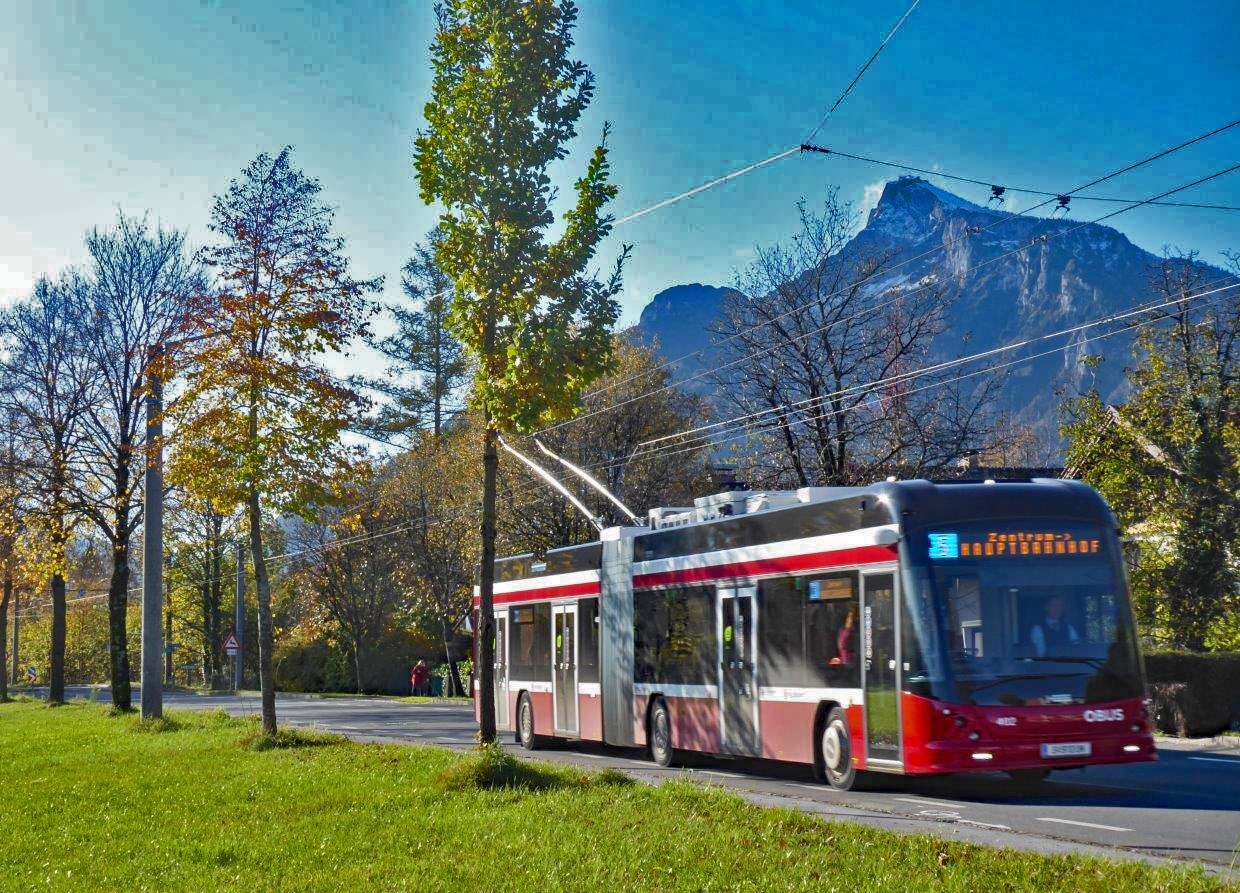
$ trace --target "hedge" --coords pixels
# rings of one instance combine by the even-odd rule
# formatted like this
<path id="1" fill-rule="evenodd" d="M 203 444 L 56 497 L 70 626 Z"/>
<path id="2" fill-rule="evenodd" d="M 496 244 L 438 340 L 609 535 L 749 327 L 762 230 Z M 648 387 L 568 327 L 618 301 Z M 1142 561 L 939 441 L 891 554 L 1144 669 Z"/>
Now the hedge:
<path id="1" fill-rule="evenodd" d="M 1240 651 L 1201 654 L 1185 652 L 1154 652 L 1145 654 L 1145 663 L 1153 706 L 1153 717 L 1156 727 L 1162 732 L 1183 737 L 1209 736 L 1240 727 Z"/>

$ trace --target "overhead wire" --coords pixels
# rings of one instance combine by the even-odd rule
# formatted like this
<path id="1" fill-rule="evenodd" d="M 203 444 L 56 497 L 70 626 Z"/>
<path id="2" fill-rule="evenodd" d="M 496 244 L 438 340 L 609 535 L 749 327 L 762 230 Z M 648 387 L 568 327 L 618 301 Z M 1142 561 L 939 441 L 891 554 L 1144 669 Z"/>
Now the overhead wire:
<path id="1" fill-rule="evenodd" d="M 611 383 L 586 395 L 596 396 L 640 378 L 676 366 L 685 361 L 701 356 L 708 350 L 720 347 L 747 333 L 772 324 L 804 310 L 823 300 L 842 293 L 842 289 L 838 292 L 816 298 L 775 317 L 747 327 L 707 346 L 659 363 L 656 367 L 641 372 L 620 381 Z M 993 222 L 972 233 L 945 239 L 943 243 L 874 273 L 854 284 L 860 285 L 881 274 L 887 275 L 917 261 L 950 248 L 963 241 L 986 232 L 1005 222 L 1024 217 L 1056 201 L 1056 198 L 1049 198 L 1017 213 L 1004 212 Z M 1069 193 L 1076 193 L 1103 183 L 1225 132 L 1240 125 L 1240 118 L 1155 153 L 1074 188 Z M 583 417 L 579 416 L 535 432 L 540 434 L 575 423 Z M 1128 209 L 1151 204 L 1147 201 L 1130 204 Z"/>
<path id="2" fill-rule="evenodd" d="M 993 264 L 1047 242 L 1130 211 L 1166 196 L 1178 193 L 1230 173 L 1240 168 L 1238 164 L 1094 218 L 1040 237 L 1026 244 L 983 261 L 971 267 L 971 271 Z M 567 427 L 583 420 L 620 408 L 658 393 L 682 386 L 704 377 L 717 374 L 721 370 L 769 353 L 784 345 L 776 344 L 718 366 L 702 370 L 685 379 L 661 386 L 549 426 L 535 433 L 541 434 Z M 780 321 L 869 281 L 877 272 L 826 296 L 818 296 L 804 304 L 747 327 L 714 343 L 711 347 L 718 348 L 747 334 Z M 798 341 L 905 299 L 933 287 L 931 283 L 909 290 L 900 292 L 889 300 L 865 307 L 852 315 L 833 320 L 816 329 L 798 336 Z M 931 249 L 912 259 L 917 259 L 947 247 L 946 241 L 944 246 Z M 905 264 L 901 263 L 881 271 L 886 276 Z M 1149 160 L 1165 156 L 1165 152 L 1150 156 Z M 1120 172 L 1133 169 L 1131 164 Z M 1097 184 L 1110 176 L 1093 181 Z M 1231 125 L 1240 124 L 1239 119 Z M 1194 141 L 1180 145 L 1189 145 Z"/>
<path id="3" fill-rule="evenodd" d="M 803 414 L 817 404 L 845 393 L 858 392 L 870 393 L 885 385 L 902 383 L 943 370 L 941 363 L 906 373 L 851 386 L 840 391 L 788 403 L 745 414 L 718 424 L 728 426 L 707 436 L 700 436 L 706 426 L 647 441 L 654 449 L 636 450 L 624 460 L 588 465 L 591 470 L 601 470 L 639 459 L 654 457 L 664 458 L 705 449 L 740 437 L 760 432 L 763 427 L 745 424 L 762 416 L 790 412 Z M 1205 291 L 1144 305 L 1037 338 L 1027 339 L 953 361 L 949 368 L 1019 349 L 1042 340 L 1069 335 L 1089 328 L 1121 321 L 1138 315 L 1216 295 L 1240 287 L 1240 281 Z M 907 392 L 909 394 L 944 386 L 968 378 L 984 375 L 1066 350 L 1074 346 L 1106 338 L 1133 329 L 1153 325 L 1163 320 L 1155 319 L 1133 323 L 1103 334 L 1070 342 L 1048 350 L 920 386 Z M 828 418 L 858 409 L 854 406 L 817 414 L 817 418 Z M 673 441 L 675 436 L 685 436 L 692 433 L 700 434 L 693 442 Z M 813 418 L 789 424 L 805 424 Z"/>
<path id="4" fill-rule="evenodd" d="M 803 151 L 803 144 L 798 144 L 789 148 L 781 149 L 758 161 L 750 163 L 701 184 L 628 214 L 611 223 L 612 229 L 626 225 L 665 207 L 675 204 Z M 845 100 L 920 2 L 914 1 L 830 106 L 819 123 L 804 142 L 811 142 L 826 123 L 830 116 Z M 424 300 L 433 300 L 453 294 L 455 288 L 447 288 Z"/>
<path id="5" fill-rule="evenodd" d="M 837 99 L 827 110 L 817 125 L 811 132 L 805 142 L 812 142 L 818 133 L 825 125 L 830 117 L 851 92 L 857 83 L 868 70 L 919 4 L 920 0 L 914 0 L 911 4 L 867 60 Z"/>
<path id="6" fill-rule="evenodd" d="M 1091 201 L 1113 203 L 1135 204 L 1137 200 L 1112 197 L 1081 195 L 1074 193 L 1061 193 L 1040 189 L 1008 185 L 1000 180 L 986 180 L 952 173 L 946 171 L 929 169 L 894 161 L 880 159 L 832 148 L 806 145 L 806 150 L 822 154 L 831 155 L 958 182 L 981 186 L 990 189 L 1000 184 L 1006 191 L 1055 198 L 1065 197 L 1073 201 Z M 1168 202 L 1158 201 L 1145 204 L 1163 207 L 1177 207 L 1229 211 L 1240 211 L 1240 206 L 1186 202 Z"/>

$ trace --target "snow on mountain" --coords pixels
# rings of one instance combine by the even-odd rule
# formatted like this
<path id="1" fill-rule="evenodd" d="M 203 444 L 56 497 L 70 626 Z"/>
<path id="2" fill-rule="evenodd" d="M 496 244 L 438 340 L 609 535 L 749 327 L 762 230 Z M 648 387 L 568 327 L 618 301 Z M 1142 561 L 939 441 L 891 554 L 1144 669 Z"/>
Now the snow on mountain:
<path id="1" fill-rule="evenodd" d="M 952 298 L 948 330 L 939 339 L 934 350 L 939 359 L 968 355 L 1067 328 L 1132 307 L 1150 298 L 1149 275 L 1157 257 L 1132 244 L 1123 234 L 1109 227 L 1060 218 L 1025 216 L 972 203 L 917 177 L 901 177 L 887 183 L 864 228 L 842 249 L 846 257 L 894 251 L 897 268 L 874 285 L 883 289 L 933 278 Z M 1065 396 L 1096 383 L 1106 398 L 1123 399 L 1123 368 L 1131 361 L 1131 333 L 1092 341 L 1102 330 L 1087 330 L 1071 337 L 1037 343 L 1027 354 L 1069 344 L 1069 348 L 1006 370 L 1001 408 L 1055 437 L 1058 409 Z M 670 287 L 656 295 L 642 313 L 638 328 L 670 360 L 701 349 L 703 357 L 674 369 L 677 378 L 689 377 L 712 363 L 709 329 L 728 290 L 696 284 Z M 1079 363 L 1085 354 L 1103 354 L 1105 362 L 1093 373 Z M 999 356 L 1002 362 L 1021 354 Z"/>

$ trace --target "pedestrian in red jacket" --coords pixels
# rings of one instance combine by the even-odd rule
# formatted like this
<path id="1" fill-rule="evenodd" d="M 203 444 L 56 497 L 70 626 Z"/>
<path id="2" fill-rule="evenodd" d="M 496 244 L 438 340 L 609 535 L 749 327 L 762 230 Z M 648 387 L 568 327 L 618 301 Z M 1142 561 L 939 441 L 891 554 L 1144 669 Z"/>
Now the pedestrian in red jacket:
<path id="1" fill-rule="evenodd" d="M 411 672 L 411 687 L 413 695 L 425 695 L 429 693 L 429 670 L 423 660 L 419 660 Z"/>

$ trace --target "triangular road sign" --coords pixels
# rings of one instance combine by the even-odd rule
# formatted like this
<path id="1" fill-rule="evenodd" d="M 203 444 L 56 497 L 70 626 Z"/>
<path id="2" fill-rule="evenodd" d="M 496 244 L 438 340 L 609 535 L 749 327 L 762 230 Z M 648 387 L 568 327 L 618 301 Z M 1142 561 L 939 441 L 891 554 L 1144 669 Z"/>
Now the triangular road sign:
<path id="1" fill-rule="evenodd" d="M 227 651 L 240 651 L 240 645 L 236 637 L 235 633 L 230 633 L 227 638 L 224 644 L 224 649 Z"/>

